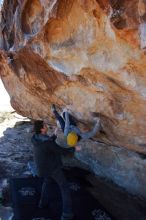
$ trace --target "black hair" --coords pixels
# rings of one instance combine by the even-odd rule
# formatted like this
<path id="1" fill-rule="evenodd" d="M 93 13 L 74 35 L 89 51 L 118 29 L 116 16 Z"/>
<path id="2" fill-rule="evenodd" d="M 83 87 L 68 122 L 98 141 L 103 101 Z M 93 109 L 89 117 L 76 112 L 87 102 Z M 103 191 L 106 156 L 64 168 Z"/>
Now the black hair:
<path id="1" fill-rule="evenodd" d="M 44 122 L 41 120 L 36 120 L 34 123 L 34 129 L 33 129 L 36 134 L 40 134 L 41 132 L 41 130 L 44 126 Z"/>

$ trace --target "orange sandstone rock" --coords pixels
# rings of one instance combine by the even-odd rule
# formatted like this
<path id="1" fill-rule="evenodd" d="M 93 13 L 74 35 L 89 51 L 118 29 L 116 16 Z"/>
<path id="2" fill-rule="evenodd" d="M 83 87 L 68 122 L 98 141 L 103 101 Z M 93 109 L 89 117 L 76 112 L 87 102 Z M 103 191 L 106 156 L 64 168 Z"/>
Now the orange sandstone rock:
<path id="1" fill-rule="evenodd" d="M 144 0 L 135 0 L 131 1 L 127 0 L 57 0 L 39 0 L 11 1 L 5 0 L 2 9 L 1 16 L 1 40 L 0 42 L 2 51 L 0 57 L 0 72 L 2 80 L 11 98 L 11 103 L 18 113 L 34 119 L 52 117 L 50 110 L 51 103 L 55 103 L 62 108 L 67 105 L 80 123 L 79 124 L 83 129 L 92 126 L 94 122 L 90 112 L 101 113 L 101 118 L 103 134 L 95 136 L 97 139 L 113 145 L 121 146 L 140 153 L 146 154 L 146 56 L 145 52 L 146 44 L 146 4 Z"/>

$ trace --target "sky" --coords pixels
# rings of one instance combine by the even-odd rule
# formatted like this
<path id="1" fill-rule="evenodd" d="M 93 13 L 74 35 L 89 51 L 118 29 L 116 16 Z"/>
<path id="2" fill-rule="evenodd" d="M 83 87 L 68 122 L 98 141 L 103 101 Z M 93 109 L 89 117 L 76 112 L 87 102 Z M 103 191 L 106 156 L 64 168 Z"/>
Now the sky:
<path id="1" fill-rule="evenodd" d="M 7 92 L 4 87 L 3 83 L 2 82 L 0 78 L 0 112 L 3 111 L 11 111 L 12 109 L 11 105 L 10 104 L 10 98 Z"/>

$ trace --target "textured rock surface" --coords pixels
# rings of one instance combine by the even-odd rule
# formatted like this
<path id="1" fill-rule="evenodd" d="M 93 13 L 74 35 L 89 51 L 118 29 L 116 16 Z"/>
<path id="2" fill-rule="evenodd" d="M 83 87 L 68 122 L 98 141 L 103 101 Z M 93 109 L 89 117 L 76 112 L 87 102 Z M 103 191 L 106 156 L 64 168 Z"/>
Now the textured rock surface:
<path id="1" fill-rule="evenodd" d="M 126 148 L 144 155 L 146 154 L 146 58 L 145 50 L 146 46 L 146 4 L 144 0 L 122 1 L 118 0 L 37 0 L 17 0 L 11 1 L 5 0 L 2 11 L 1 34 L 1 38 L 0 43 L 2 50 L 0 54 L 0 74 L 6 88 L 11 98 L 11 104 L 18 113 L 31 118 L 41 118 L 46 119 L 52 115 L 50 111 L 50 104 L 55 103 L 62 108 L 66 105 L 77 119 L 81 128 L 92 127 L 94 122 L 90 112 L 98 112 L 102 113 L 102 132 L 94 138 L 114 146 L 121 146 L 122 152 Z M 141 184 L 139 189 L 132 189 L 133 192 L 141 192 L 146 179 L 145 174 L 142 179 L 138 180 L 136 176 L 132 177 Z M 125 188 L 129 189 L 124 181 L 125 177 L 121 175 L 119 181 Z M 98 159 L 98 150 L 97 143 L 92 143 L 96 153 L 96 159 Z M 105 171 L 106 176 L 115 181 L 116 176 L 108 175 Z M 123 165 L 123 170 L 130 175 L 130 170 Z M 137 163 L 137 159 L 132 159 L 133 169 Z M 144 158 L 142 161 L 142 168 L 146 167 Z M 130 179 L 126 178 L 127 184 L 130 184 Z M 112 147 L 108 150 L 112 153 Z M 119 156 L 123 158 L 123 153 Z M 108 154 L 105 150 L 104 154 Z"/>

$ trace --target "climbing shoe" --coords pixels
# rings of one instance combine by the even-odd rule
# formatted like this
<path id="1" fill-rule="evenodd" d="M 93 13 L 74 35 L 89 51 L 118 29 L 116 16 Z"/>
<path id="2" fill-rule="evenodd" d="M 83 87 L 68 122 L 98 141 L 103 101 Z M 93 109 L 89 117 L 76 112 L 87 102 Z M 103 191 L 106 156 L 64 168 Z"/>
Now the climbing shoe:
<path id="1" fill-rule="evenodd" d="M 45 200 L 45 201 L 40 200 L 38 206 L 38 208 L 43 209 L 48 207 L 49 205 L 48 201 Z"/>

